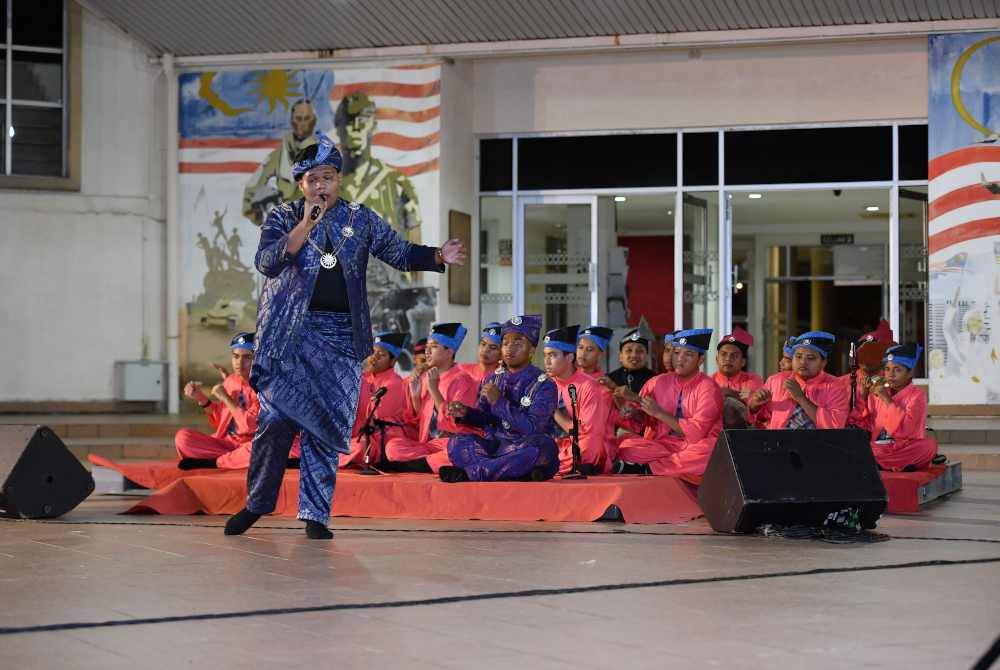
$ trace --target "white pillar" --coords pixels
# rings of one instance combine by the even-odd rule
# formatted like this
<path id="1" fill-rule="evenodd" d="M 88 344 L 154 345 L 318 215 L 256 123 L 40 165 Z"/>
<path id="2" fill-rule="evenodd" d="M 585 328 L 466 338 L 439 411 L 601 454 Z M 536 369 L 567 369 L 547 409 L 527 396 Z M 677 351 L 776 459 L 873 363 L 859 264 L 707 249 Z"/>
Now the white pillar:
<path id="1" fill-rule="evenodd" d="M 166 110 L 166 198 L 166 285 L 167 331 L 166 342 L 168 366 L 168 385 L 167 408 L 169 413 L 176 415 L 179 411 L 180 383 L 179 372 L 179 324 L 180 238 L 178 208 L 178 107 L 179 103 L 177 75 L 172 54 L 163 54 L 161 61 L 163 66 L 167 89 L 165 98 Z"/>

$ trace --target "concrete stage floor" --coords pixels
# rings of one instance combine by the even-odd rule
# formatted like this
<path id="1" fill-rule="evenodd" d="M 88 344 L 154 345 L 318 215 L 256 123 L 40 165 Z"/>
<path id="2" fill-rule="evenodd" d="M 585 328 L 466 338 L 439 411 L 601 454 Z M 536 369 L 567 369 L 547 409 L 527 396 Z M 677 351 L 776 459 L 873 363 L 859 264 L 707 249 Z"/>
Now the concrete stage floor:
<path id="1" fill-rule="evenodd" d="M 426 522 L 335 519 L 333 542 L 308 541 L 296 520 L 266 518 L 244 538 L 223 537 L 221 517 L 117 516 L 136 499 L 97 495 L 59 521 L 0 521 L 0 666 L 5 669 L 68 668 L 473 668 L 968 668 L 987 650 L 1000 629 L 1000 473 L 966 472 L 965 490 L 913 517 L 886 517 L 878 528 L 895 538 L 879 545 L 834 545 L 812 541 L 714 535 L 703 520 L 677 525 Z M 35 627 L 70 623 L 81 625 L 38 631 Z"/>

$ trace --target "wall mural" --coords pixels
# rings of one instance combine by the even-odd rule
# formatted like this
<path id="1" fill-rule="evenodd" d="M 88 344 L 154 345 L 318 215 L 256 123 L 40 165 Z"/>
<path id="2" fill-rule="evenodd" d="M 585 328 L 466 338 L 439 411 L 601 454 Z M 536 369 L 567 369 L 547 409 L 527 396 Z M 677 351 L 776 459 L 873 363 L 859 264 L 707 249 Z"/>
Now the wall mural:
<path id="1" fill-rule="evenodd" d="M 302 196 L 290 173 L 297 154 L 314 142 L 317 128 L 335 139 L 344 155 L 342 197 L 363 203 L 379 214 L 405 238 L 421 243 L 423 223 L 438 221 L 440 66 L 416 65 L 378 68 L 333 70 L 329 69 L 267 70 L 185 73 L 180 78 L 180 144 L 179 175 L 182 257 L 182 295 L 186 308 L 182 316 L 181 369 L 182 378 L 213 379 L 212 361 L 226 362 L 228 341 L 235 330 L 254 330 L 260 278 L 253 266 L 260 226 L 274 206 Z M 367 271 L 373 329 L 410 331 L 414 339 L 426 336 L 435 313 L 436 289 L 424 286 L 419 274 L 402 273 L 374 261 Z"/>
<path id="2" fill-rule="evenodd" d="M 929 343 L 927 357 L 931 402 L 937 404 L 969 404 L 1000 403 L 1000 137 L 1000 34 L 937 34 L 929 37 L 929 223 L 928 240 L 930 295 Z"/>

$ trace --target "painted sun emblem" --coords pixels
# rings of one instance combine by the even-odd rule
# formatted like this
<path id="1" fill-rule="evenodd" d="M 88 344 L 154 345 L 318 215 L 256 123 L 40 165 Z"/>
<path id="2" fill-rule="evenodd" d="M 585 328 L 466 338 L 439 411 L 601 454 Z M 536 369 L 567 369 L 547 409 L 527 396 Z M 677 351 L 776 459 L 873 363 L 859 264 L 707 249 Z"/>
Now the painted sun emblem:
<path id="1" fill-rule="evenodd" d="M 273 112 L 279 103 L 287 110 L 290 105 L 290 101 L 302 97 L 301 89 L 294 77 L 293 71 L 275 69 L 255 72 L 252 81 L 253 92 L 257 99 L 258 105 L 267 101 L 269 112 Z"/>

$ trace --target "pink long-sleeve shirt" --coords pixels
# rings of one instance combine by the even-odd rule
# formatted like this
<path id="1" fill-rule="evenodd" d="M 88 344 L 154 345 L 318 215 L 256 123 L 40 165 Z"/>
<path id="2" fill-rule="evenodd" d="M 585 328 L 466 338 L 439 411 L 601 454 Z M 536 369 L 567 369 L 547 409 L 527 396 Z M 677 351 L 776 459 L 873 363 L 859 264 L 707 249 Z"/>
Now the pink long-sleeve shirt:
<path id="1" fill-rule="evenodd" d="M 609 464 L 613 459 L 615 448 L 614 426 L 612 412 L 614 405 L 611 395 L 588 375 L 577 370 L 567 379 L 552 377 L 556 385 L 562 405 L 567 415 L 572 419 L 572 403 L 569 393 L 569 385 L 575 385 L 577 392 L 577 417 L 579 429 L 579 442 L 581 453 L 592 454 L 596 457 L 588 462 L 598 462 L 596 456 L 603 453 Z"/>
<path id="2" fill-rule="evenodd" d="M 722 413 L 723 399 L 720 389 L 713 380 L 703 373 L 699 372 L 684 381 L 675 374 L 661 374 L 649 380 L 640 391 L 640 397 L 652 396 L 659 406 L 675 416 L 679 397 L 681 409 L 681 416 L 678 421 L 683 432 L 683 437 L 673 434 L 667 424 L 645 415 L 643 438 L 659 441 L 684 443 L 676 445 L 682 449 L 694 444 L 704 442 L 713 446 L 722 426 Z"/>
<path id="3" fill-rule="evenodd" d="M 478 400 L 478 384 L 456 364 L 440 375 L 438 388 L 443 398 L 443 403 L 437 407 L 428 388 L 427 372 L 423 377 L 421 382 L 419 412 L 414 413 L 412 403 L 406 406 L 406 419 L 418 425 L 418 441 L 423 442 L 430 440 L 431 420 L 435 409 L 437 409 L 437 428 L 440 433 L 468 433 L 477 431 L 469 426 L 457 424 L 447 413 L 447 405 L 452 402 L 459 402 L 467 406 L 476 407 Z"/>
<path id="4" fill-rule="evenodd" d="M 769 429 L 781 429 L 785 428 L 797 404 L 784 388 L 784 382 L 791 377 L 802 386 L 807 398 L 817 406 L 816 428 L 821 429 L 844 428 L 848 415 L 848 399 L 847 391 L 841 379 L 822 371 L 813 378 L 805 380 L 792 371 L 785 371 L 773 375 L 766 380 L 764 387 L 773 394 L 771 400 L 753 413 L 758 423 Z"/>

